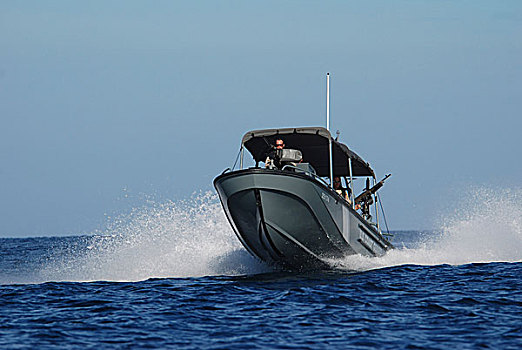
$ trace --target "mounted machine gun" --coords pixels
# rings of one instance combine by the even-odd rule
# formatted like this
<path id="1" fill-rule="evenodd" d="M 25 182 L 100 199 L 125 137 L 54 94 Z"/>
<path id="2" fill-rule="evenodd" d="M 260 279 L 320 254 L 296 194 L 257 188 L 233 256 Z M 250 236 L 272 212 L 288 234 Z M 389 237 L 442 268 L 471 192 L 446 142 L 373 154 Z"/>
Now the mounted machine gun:
<path id="1" fill-rule="evenodd" d="M 362 210 L 363 218 L 364 216 L 367 220 L 371 220 L 370 209 L 370 205 L 374 204 L 373 196 L 384 184 L 385 180 L 391 176 L 391 174 L 388 174 L 380 181 L 372 187 L 370 188 L 369 178 L 367 178 L 366 185 L 366 189 L 359 195 L 355 199 L 355 205 L 360 205 Z"/>

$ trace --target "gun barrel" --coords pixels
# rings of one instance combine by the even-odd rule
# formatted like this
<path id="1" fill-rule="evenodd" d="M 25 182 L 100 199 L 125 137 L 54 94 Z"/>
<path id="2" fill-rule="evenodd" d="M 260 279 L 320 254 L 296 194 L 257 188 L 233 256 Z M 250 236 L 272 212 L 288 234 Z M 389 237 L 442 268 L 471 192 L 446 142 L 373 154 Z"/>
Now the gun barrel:
<path id="1" fill-rule="evenodd" d="M 380 181 L 371 188 L 366 190 L 358 196 L 355 199 L 355 203 L 357 204 L 360 202 L 364 201 L 369 197 L 375 193 L 384 185 L 384 181 L 392 175 L 388 174 Z"/>

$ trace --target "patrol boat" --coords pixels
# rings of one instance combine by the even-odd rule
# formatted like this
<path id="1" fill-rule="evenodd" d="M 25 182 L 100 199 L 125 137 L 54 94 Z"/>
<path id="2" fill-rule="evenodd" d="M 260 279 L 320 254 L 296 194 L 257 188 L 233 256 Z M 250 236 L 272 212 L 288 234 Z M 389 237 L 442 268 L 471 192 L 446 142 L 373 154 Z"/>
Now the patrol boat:
<path id="1" fill-rule="evenodd" d="M 241 242 L 250 253 L 264 262 L 289 270 L 317 269 L 330 268 L 334 260 L 355 254 L 372 257 L 381 256 L 394 247 L 382 231 L 379 224 L 378 197 L 376 193 L 383 185 L 387 177 L 378 182 L 370 165 L 344 144 L 334 139 L 328 130 L 322 127 L 300 127 L 249 131 L 243 136 L 240 151 L 240 167 L 237 171 L 227 169 L 213 181 L 229 222 Z M 333 177 L 343 177 L 351 190 L 350 198 L 345 198 L 334 190 Z M 358 196 L 354 196 L 354 179 L 366 177 L 366 186 Z M 242 168 L 245 148 L 252 156 L 256 166 L 248 168 Z M 274 149 L 277 140 L 284 140 L 285 149 Z M 267 162 L 267 157 L 272 158 L 268 167 L 261 164 Z M 372 213 L 376 219 L 374 223 Z"/>

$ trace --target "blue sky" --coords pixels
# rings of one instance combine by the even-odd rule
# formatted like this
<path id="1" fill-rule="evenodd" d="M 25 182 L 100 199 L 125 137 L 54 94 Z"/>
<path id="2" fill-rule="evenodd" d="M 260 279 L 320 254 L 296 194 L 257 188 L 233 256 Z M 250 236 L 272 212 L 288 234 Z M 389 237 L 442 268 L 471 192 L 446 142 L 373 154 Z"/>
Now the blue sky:
<path id="1" fill-rule="evenodd" d="M 187 198 L 195 191 L 212 189 L 211 180 L 234 161 L 242 134 L 253 128 L 325 125 L 325 73 L 331 72 L 331 131 L 341 130 L 341 139 L 373 165 L 379 177 L 389 172 L 394 174 L 381 191 L 391 229 L 430 229 L 443 208 L 460 197 L 459 190 L 483 186 L 494 188 L 521 187 L 522 33 L 522 2 L 518 1 L 170 1 L 1 1 L 0 12 L 0 237 L 47 235 L 70 235 L 88 233 L 103 225 L 105 214 L 115 215 L 142 204 L 147 196 L 159 200 Z"/>

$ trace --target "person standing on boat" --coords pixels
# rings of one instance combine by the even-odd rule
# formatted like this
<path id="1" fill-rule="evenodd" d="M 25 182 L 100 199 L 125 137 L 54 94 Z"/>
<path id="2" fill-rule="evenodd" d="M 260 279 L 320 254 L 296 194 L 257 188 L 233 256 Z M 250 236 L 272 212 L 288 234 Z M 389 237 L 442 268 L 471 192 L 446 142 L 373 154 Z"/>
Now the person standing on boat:
<path id="1" fill-rule="evenodd" d="M 350 204 L 351 204 L 349 189 L 348 190 L 342 186 L 340 177 L 335 176 L 333 180 L 333 184 L 334 190 Z"/>
<path id="2" fill-rule="evenodd" d="M 272 149 L 268 155 L 265 161 L 265 168 L 273 169 L 274 167 L 279 168 L 281 168 L 281 164 L 282 165 L 280 161 L 282 157 L 282 151 L 285 146 L 285 145 L 282 139 L 277 139 L 275 149 Z"/>

